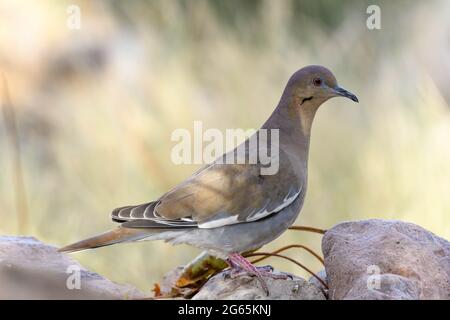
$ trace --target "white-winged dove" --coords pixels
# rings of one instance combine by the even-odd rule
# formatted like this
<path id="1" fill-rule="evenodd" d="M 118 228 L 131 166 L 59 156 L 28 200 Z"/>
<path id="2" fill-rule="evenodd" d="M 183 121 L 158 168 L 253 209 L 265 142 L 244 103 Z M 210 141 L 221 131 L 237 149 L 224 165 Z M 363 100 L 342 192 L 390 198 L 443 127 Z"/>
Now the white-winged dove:
<path id="1" fill-rule="evenodd" d="M 214 255 L 227 259 L 232 268 L 243 270 L 257 276 L 267 291 L 261 274 L 270 275 L 267 271 L 255 267 L 240 254 L 255 250 L 280 236 L 296 219 L 301 209 L 306 194 L 308 154 L 312 122 L 318 107 L 332 97 L 342 96 L 358 102 L 357 97 L 339 86 L 333 74 L 323 66 L 307 66 L 294 73 L 288 82 L 277 107 L 260 129 L 279 129 L 279 157 L 278 172 L 271 175 L 261 175 L 262 163 L 228 164 L 218 160 L 205 166 L 156 200 L 140 205 L 127 206 L 115 209 L 112 213 L 112 220 L 121 224 L 117 228 L 94 237 L 60 248 L 63 253 L 105 246 L 123 242 L 150 240 L 164 240 L 174 244 L 185 243 L 208 251 Z M 255 144 L 245 143 L 245 153 L 258 152 L 254 150 Z M 229 152 L 236 154 L 237 148 Z"/>

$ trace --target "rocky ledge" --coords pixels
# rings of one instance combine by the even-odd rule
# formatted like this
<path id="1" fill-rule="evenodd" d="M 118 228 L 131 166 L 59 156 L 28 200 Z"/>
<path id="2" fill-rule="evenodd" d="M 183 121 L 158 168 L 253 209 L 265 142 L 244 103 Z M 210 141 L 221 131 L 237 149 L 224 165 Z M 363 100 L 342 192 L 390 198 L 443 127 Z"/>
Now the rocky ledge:
<path id="1" fill-rule="evenodd" d="M 270 293 L 267 297 L 255 278 L 244 274 L 237 277 L 229 277 L 222 272 L 210 278 L 193 297 L 193 299 L 293 299 L 297 300 L 314 299 L 318 300 L 333 299 L 450 299 L 450 243 L 417 225 L 400 221 L 374 220 L 347 222 L 336 225 L 325 233 L 322 242 L 322 247 L 325 263 L 325 269 L 319 273 L 320 278 L 325 279 L 328 289 L 314 278 L 307 281 L 293 275 L 287 279 L 266 279 Z M 31 237 L 22 237 L 0 236 L 0 299 L 140 299 L 152 297 L 150 293 L 144 293 L 129 285 L 118 284 L 86 269 L 69 256 L 56 252 L 56 247 L 48 245 Z M 182 269 L 178 268 L 168 274 L 165 281 L 172 276 Z"/>

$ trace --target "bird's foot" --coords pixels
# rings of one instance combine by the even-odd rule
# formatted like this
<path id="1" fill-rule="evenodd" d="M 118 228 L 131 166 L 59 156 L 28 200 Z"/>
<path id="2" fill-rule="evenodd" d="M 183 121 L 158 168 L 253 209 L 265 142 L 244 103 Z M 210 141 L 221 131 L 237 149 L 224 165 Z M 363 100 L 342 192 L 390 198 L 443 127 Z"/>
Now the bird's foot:
<path id="1" fill-rule="evenodd" d="M 262 276 L 277 280 L 285 280 L 289 279 L 292 280 L 293 278 L 291 275 L 283 273 L 273 273 L 273 267 L 269 266 L 260 266 L 262 267 L 257 267 L 257 268 L 260 272 Z"/>
<path id="2" fill-rule="evenodd" d="M 269 294 L 268 286 L 263 277 L 268 275 L 273 276 L 275 275 L 272 272 L 273 268 L 269 266 L 257 267 L 250 262 L 238 253 L 234 253 L 229 255 L 228 263 L 229 263 L 231 268 L 228 272 L 228 276 L 233 278 L 239 275 L 245 274 L 249 274 L 256 277 L 268 297 Z"/>
<path id="3" fill-rule="evenodd" d="M 244 269 L 239 266 L 233 266 L 223 271 L 223 276 L 227 278 L 235 278 L 239 277 L 243 275 L 254 275 L 253 272 L 249 272 L 249 271 Z M 264 266 L 260 267 L 260 266 L 255 267 L 259 272 L 260 273 L 265 276 L 273 271 L 273 268 L 269 266 Z"/>

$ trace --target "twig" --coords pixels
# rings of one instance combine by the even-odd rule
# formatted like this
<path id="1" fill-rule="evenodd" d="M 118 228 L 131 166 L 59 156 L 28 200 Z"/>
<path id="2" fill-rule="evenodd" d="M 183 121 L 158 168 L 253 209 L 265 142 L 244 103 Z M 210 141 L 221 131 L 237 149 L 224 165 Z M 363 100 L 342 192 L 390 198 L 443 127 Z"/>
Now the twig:
<path id="1" fill-rule="evenodd" d="M 290 261 L 294 263 L 309 273 L 319 281 L 324 287 L 328 289 L 328 287 L 326 283 L 318 276 L 313 272 L 305 266 L 299 262 L 287 256 L 276 253 L 266 253 L 260 252 L 258 253 L 252 253 L 247 256 L 247 257 L 256 256 L 262 256 L 260 255 L 269 256 L 273 256 L 282 258 Z"/>
<path id="2" fill-rule="evenodd" d="M 292 226 L 288 228 L 289 230 L 304 231 L 316 233 L 322 234 L 326 234 L 325 233 L 327 230 L 316 228 L 304 226 Z"/>
<path id="3" fill-rule="evenodd" d="M 3 114 L 6 130 L 9 136 L 12 152 L 12 160 L 14 180 L 13 182 L 15 193 L 16 208 L 18 216 L 18 234 L 25 234 L 28 228 L 28 205 L 22 165 L 20 149 L 20 142 L 16 118 L 15 111 L 11 103 L 7 82 L 4 74 L 2 74 L 3 90 L 2 112 Z"/>
<path id="4" fill-rule="evenodd" d="M 271 252 L 274 253 L 280 253 L 286 250 L 293 248 L 301 248 L 305 250 L 311 254 L 318 260 L 320 261 L 322 265 L 324 265 L 324 261 L 322 257 L 311 249 L 306 246 L 293 244 L 294 245 L 289 245 L 276 250 L 277 251 Z M 269 257 L 270 256 L 265 256 L 252 261 L 252 263 L 256 263 L 261 261 Z"/>

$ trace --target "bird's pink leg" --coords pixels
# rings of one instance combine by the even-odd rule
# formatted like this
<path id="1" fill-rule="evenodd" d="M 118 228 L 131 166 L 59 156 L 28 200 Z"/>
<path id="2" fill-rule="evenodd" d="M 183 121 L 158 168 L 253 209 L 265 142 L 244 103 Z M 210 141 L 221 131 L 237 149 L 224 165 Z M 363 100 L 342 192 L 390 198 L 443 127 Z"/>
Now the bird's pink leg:
<path id="1" fill-rule="evenodd" d="M 228 256 L 228 262 L 232 268 L 231 272 L 234 272 L 234 276 L 237 272 L 238 275 L 241 272 L 245 272 L 255 276 L 261 284 L 263 288 L 267 295 L 269 294 L 268 288 L 266 283 L 263 278 L 263 276 L 269 277 L 275 279 L 287 279 L 288 277 L 287 275 L 279 274 L 273 274 L 270 266 L 257 267 L 255 266 L 241 255 L 238 253 L 233 253 Z"/>
<path id="2" fill-rule="evenodd" d="M 251 274 L 252 275 L 256 276 L 267 296 L 269 293 L 268 287 L 265 281 L 262 276 L 261 272 L 252 264 L 242 256 L 238 253 L 233 253 L 228 256 L 229 263 L 232 269 L 238 272 L 244 271 Z"/>

